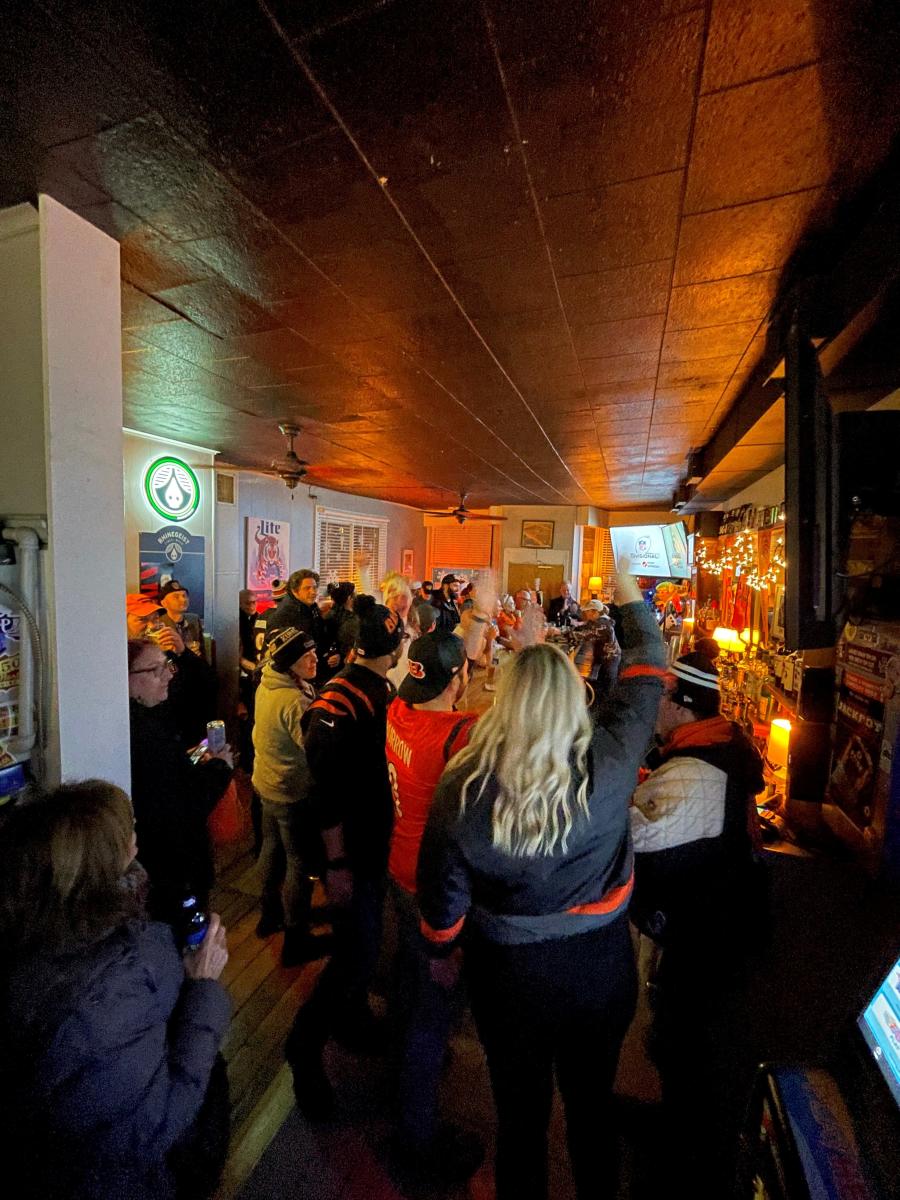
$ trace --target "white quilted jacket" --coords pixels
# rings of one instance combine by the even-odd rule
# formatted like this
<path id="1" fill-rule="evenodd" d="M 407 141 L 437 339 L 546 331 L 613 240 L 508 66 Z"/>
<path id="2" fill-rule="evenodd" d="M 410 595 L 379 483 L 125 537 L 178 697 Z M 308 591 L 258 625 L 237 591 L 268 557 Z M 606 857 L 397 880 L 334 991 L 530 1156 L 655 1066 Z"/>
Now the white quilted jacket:
<path id="1" fill-rule="evenodd" d="M 645 853 L 667 850 L 692 842 L 721 836 L 724 826 L 727 776 L 724 771 L 700 759 L 680 756 L 666 762 L 651 774 L 635 791 L 630 812 L 631 828 L 635 853 Z"/>

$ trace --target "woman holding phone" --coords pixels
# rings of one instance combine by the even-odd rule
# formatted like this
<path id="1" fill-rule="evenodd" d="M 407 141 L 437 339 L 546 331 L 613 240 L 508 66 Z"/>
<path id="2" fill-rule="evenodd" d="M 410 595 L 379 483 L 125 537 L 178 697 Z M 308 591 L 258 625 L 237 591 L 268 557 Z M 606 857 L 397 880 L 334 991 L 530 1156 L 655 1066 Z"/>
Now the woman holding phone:
<path id="1" fill-rule="evenodd" d="M 192 894 L 205 909 L 214 877 L 213 857 L 206 820 L 230 782 L 233 763 L 229 747 L 210 755 L 199 746 L 194 758 L 189 757 L 175 727 L 167 701 L 173 673 L 171 661 L 155 642 L 130 640 L 128 644 L 132 800 L 137 822 L 138 858 L 150 877 L 148 908 L 153 917 L 177 925 L 185 899 Z"/>

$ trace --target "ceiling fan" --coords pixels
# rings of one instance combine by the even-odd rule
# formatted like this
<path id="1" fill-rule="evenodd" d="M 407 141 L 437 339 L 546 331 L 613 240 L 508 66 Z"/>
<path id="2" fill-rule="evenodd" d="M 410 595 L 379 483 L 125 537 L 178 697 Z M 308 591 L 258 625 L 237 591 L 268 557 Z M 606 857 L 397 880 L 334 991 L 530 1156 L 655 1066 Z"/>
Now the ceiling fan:
<path id="1" fill-rule="evenodd" d="M 301 432 L 298 425 L 291 423 L 283 423 L 278 426 L 280 431 L 287 440 L 288 449 L 283 459 L 279 462 L 273 461 L 271 469 L 280 477 L 288 488 L 292 492 L 306 475 L 309 464 L 298 457 L 294 450 L 294 440 Z"/>
<path id="2" fill-rule="evenodd" d="M 468 521 L 488 521 L 496 523 L 507 520 L 506 516 L 495 516 L 475 513 L 466 507 L 466 499 L 467 493 L 462 492 L 460 496 L 460 503 L 456 508 L 446 511 L 426 511 L 425 515 L 455 519 L 462 526 Z"/>
<path id="3" fill-rule="evenodd" d="M 213 469 L 218 471 L 222 469 L 247 470 L 262 474 L 274 475 L 282 479 L 291 493 L 305 478 L 310 463 L 300 459 L 294 450 L 294 439 L 302 433 L 300 427 L 293 423 L 286 422 L 279 424 L 279 430 L 288 442 L 288 448 L 282 460 L 273 460 L 269 469 L 250 467 L 244 467 L 220 461 L 213 464 Z"/>

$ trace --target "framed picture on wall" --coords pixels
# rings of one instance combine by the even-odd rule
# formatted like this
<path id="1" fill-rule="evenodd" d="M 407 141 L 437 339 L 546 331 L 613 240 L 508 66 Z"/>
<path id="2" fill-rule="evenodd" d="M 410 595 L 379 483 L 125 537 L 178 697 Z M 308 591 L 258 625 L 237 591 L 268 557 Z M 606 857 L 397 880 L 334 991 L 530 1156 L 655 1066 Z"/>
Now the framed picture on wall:
<path id="1" fill-rule="evenodd" d="M 266 591 L 271 588 L 273 578 L 286 579 L 289 574 L 290 523 L 257 517 L 246 517 L 246 588 L 255 591 Z"/>
<path id="2" fill-rule="evenodd" d="M 526 548 L 545 549 L 552 549 L 555 521 L 523 520 L 521 534 L 521 546 Z"/>
<path id="3" fill-rule="evenodd" d="M 414 549 L 403 549 L 401 552 L 401 562 L 400 571 L 402 575 L 411 578 L 414 572 Z"/>

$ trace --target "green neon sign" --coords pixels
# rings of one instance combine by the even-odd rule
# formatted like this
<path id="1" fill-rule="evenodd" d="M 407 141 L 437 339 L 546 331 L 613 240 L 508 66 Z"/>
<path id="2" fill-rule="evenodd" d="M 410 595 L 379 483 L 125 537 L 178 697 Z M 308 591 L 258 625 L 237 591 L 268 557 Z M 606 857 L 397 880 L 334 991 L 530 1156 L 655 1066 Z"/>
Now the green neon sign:
<path id="1" fill-rule="evenodd" d="M 153 510 L 165 519 L 177 522 L 188 520 L 197 510 L 200 500 L 200 485 L 197 476 L 190 466 L 182 460 L 171 456 L 166 456 L 153 461 L 145 471 L 143 482 L 145 498 Z"/>

